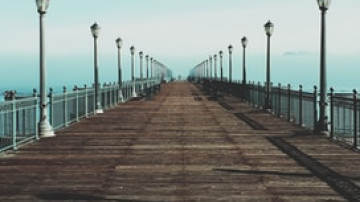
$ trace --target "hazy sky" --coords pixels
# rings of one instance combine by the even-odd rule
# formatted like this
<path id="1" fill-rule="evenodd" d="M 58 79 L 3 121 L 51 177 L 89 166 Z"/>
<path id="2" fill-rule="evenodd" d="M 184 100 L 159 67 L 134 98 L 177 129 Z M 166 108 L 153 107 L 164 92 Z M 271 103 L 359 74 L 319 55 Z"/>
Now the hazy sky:
<path id="1" fill-rule="evenodd" d="M 116 54 L 115 39 L 120 36 L 124 42 L 123 54 L 125 64 L 130 56 L 129 46 L 134 45 L 137 52 L 141 50 L 172 68 L 176 74 L 186 75 L 189 69 L 220 50 L 225 50 L 229 44 L 233 44 L 235 57 L 241 58 L 241 50 L 240 39 L 245 35 L 249 38 L 248 55 L 263 55 L 265 51 L 266 38 L 263 26 L 269 18 L 275 24 L 275 30 L 272 39 L 272 55 L 280 56 L 288 52 L 293 52 L 318 56 L 319 50 L 319 36 L 320 14 L 316 0 L 186 0 L 50 0 L 50 6 L 45 20 L 46 30 L 46 51 L 48 60 L 58 59 L 71 69 L 71 58 L 81 57 L 88 58 L 91 65 L 93 49 L 92 38 L 90 31 L 90 25 L 96 21 L 102 29 L 99 39 L 99 45 L 100 63 L 102 58 L 115 61 L 110 65 L 116 65 Z M 14 66 L 20 66 L 27 63 L 32 64 L 37 61 L 38 49 L 38 16 L 36 9 L 35 0 L 0 0 L 0 24 L 2 28 L 0 40 L 0 67 L 4 69 L 6 58 L 12 58 Z M 357 22 L 360 17 L 360 0 L 333 0 L 327 16 L 328 28 L 328 50 L 329 56 L 352 56 L 356 57 L 360 55 L 360 29 Z M 48 69 L 55 63 L 48 61 Z"/>

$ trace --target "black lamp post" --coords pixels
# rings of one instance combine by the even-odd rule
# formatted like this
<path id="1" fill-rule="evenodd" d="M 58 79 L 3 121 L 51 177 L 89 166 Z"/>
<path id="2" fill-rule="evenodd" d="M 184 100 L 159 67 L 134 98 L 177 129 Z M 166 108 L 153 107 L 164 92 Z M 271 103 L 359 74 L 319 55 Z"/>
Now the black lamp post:
<path id="1" fill-rule="evenodd" d="M 211 81 L 213 73 L 212 72 L 212 57 L 210 54 L 209 59 L 209 74 L 210 74 L 209 78 Z"/>
<path id="2" fill-rule="evenodd" d="M 101 107 L 99 88 L 100 84 L 99 83 L 98 66 L 98 62 L 97 47 L 97 39 L 99 36 L 100 32 L 100 28 L 97 23 L 94 23 L 91 27 L 91 31 L 94 38 L 94 79 L 96 103 L 96 108 L 95 113 L 103 113 L 102 106 Z"/>
<path id="3" fill-rule="evenodd" d="M 149 79 L 149 55 L 146 55 L 146 78 Z"/>
<path id="4" fill-rule="evenodd" d="M 220 79 L 222 83 L 223 81 L 223 51 L 219 51 L 220 63 Z"/>
<path id="5" fill-rule="evenodd" d="M 50 125 L 47 113 L 47 103 L 46 82 L 46 77 L 45 56 L 45 48 L 43 23 L 43 19 L 49 6 L 49 0 L 36 0 L 37 10 L 39 14 L 40 20 L 40 121 L 38 127 L 39 127 L 39 131 L 40 137 L 44 138 L 45 137 L 54 137 L 55 135 L 52 126 Z"/>
<path id="6" fill-rule="evenodd" d="M 246 84 L 246 80 L 247 82 L 246 78 L 247 74 L 246 76 L 246 47 L 248 43 L 248 39 L 245 37 L 244 36 L 241 40 L 242 45 L 243 49 L 243 72 L 242 77 L 243 75 L 242 84 L 242 99 L 243 101 L 247 99 L 248 97 L 248 90 Z"/>
<path id="7" fill-rule="evenodd" d="M 118 97 L 120 102 L 123 102 L 124 100 L 123 101 L 122 84 L 122 75 L 121 58 L 121 51 L 122 45 L 123 43 L 121 38 L 117 38 L 116 40 L 116 44 L 118 49 L 118 81 L 119 89 L 119 93 Z"/>
<path id="8" fill-rule="evenodd" d="M 267 59 L 266 78 L 266 91 L 265 106 L 265 110 L 267 111 L 271 111 L 272 106 L 271 105 L 271 90 L 270 86 L 271 80 L 270 73 L 270 38 L 273 33 L 274 29 L 274 24 L 269 21 L 264 25 L 267 38 Z"/>
<path id="9" fill-rule="evenodd" d="M 248 39 L 245 37 L 244 36 L 241 40 L 242 45 L 243 49 L 243 75 L 242 84 L 245 85 L 246 83 L 246 47 L 248 43 Z"/>
<path id="10" fill-rule="evenodd" d="M 216 81 L 217 79 L 217 55 L 216 54 L 213 56 L 214 60 L 214 77 Z"/>
<path id="11" fill-rule="evenodd" d="M 231 45 L 228 46 L 229 54 L 229 83 L 233 82 L 232 81 L 232 56 L 233 46 Z"/>
<path id="12" fill-rule="evenodd" d="M 150 65 L 151 64 L 150 70 L 151 76 L 151 80 L 153 77 L 153 67 L 154 69 L 153 64 L 154 60 L 152 56 L 150 60 L 151 61 Z"/>
<path id="13" fill-rule="evenodd" d="M 326 12 L 330 6 L 331 0 L 317 0 L 318 2 L 319 8 L 321 12 L 321 43 L 320 64 L 320 92 L 319 113 L 319 120 L 316 127 L 316 131 L 320 133 L 327 134 L 328 134 L 328 126 L 327 105 L 328 105 L 327 98 L 327 90 L 326 63 Z"/>

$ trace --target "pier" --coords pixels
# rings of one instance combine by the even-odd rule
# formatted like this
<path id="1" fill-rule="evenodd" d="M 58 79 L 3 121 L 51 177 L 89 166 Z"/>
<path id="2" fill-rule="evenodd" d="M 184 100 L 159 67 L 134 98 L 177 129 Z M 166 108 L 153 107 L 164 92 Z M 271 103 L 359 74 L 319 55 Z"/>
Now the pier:
<path id="1" fill-rule="evenodd" d="M 53 138 L 43 138 L 38 141 L 28 143 L 15 150 L 7 151 L 0 156 L 0 201 L 24 202 L 41 201 L 147 202 L 166 202 L 259 201 L 263 202 L 326 201 L 330 202 L 360 201 L 360 155 L 350 147 L 314 133 L 310 130 L 266 112 L 226 93 L 219 97 L 215 97 L 204 92 L 205 86 L 188 82 L 175 82 L 161 85 L 161 90 L 151 99 L 130 100 L 100 114 L 86 118 L 56 132 L 57 136 Z"/>

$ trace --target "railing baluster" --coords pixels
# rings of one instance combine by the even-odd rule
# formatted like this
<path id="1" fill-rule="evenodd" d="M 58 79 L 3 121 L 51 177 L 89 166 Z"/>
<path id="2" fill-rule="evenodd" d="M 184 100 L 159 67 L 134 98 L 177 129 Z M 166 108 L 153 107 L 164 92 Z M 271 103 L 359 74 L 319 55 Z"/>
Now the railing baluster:
<path id="1" fill-rule="evenodd" d="M 333 139 L 334 139 L 335 134 L 334 133 L 335 122 L 334 121 L 335 117 L 334 110 L 334 88 L 330 88 L 330 125 L 331 123 L 330 132 L 330 138 Z"/>

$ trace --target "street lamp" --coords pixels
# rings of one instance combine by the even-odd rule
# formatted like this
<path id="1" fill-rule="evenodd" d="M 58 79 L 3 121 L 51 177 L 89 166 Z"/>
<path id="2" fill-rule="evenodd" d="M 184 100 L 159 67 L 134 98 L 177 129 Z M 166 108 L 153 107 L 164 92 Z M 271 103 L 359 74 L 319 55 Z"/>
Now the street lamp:
<path id="1" fill-rule="evenodd" d="M 321 12 L 321 37 L 320 70 L 320 92 L 319 113 L 319 120 L 316 127 L 316 131 L 323 134 L 328 134 L 328 126 L 327 105 L 328 105 L 327 98 L 327 87 L 326 66 L 326 11 L 328 10 L 331 3 L 331 0 L 317 0 L 318 2 L 319 8 Z"/>
<path id="2" fill-rule="evenodd" d="M 47 113 L 47 103 L 46 82 L 46 78 L 45 57 L 45 47 L 44 36 L 43 23 L 44 25 L 43 19 L 49 6 L 49 0 L 36 0 L 37 10 L 39 14 L 40 20 L 40 121 L 38 126 L 39 128 L 39 133 L 42 138 L 49 137 L 54 137 L 55 135 L 52 126 L 50 125 Z"/>
<path id="3" fill-rule="evenodd" d="M 119 93 L 118 98 L 120 102 L 124 102 L 122 90 L 122 76 L 121 59 L 121 51 L 122 45 L 123 43 L 121 38 L 117 38 L 116 40 L 116 44 L 118 49 L 118 77 Z"/>
<path id="4" fill-rule="evenodd" d="M 148 81 L 149 78 L 149 55 L 146 55 L 146 77 Z"/>
<path id="5" fill-rule="evenodd" d="M 142 51 L 139 52 L 140 62 L 140 75 L 141 89 L 141 93 L 143 90 L 143 55 L 144 55 Z"/>
<path id="6" fill-rule="evenodd" d="M 220 63 L 220 72 L 221 82 L 223 82 L 223 51 L 219 51 Z"/>
<path id="7" fill-rule="evenodd" d="M 132 58 L 131 61 L 131 73 L 132 77 L 131 75 L 132 81 L 132 97 L 137 97 L 136 90 L 136 86 L 135 71 L 135 47 L 133 46 L 132 45 L 130 49 Z"/>
<path id="8" fill-rule="evenodd" d="M 212 57 L 210 54 L 209 59 L 209 69 L 210 79 L 212 79 Z"/>
<path id="9" fill-rule="evenodd" d="M 245 85 L 246 83 L 246 47 L 248 43 L 248 39 L 245 37 L 244 36 L 241 40 L 241 41 L 243 48 L 243 77 L 242 84 Z"/>
<path id="10" fill-rule="evenodd" d="M 209 60 L 206 60 L 205 62 L 206 66 L 205 64 L 206 70 L 206 79 L 209 79 Z"/>
<path id="11" fill-rule="evenodd" d="M 94 38 L 94 76 L 95 94 L 96 106 L 95 113 L 103 113 L 102 107 L 100 102 L 99 83 L 98 68 L 97 43 L 97 39 L 100 33 L 100 28 L 97 23 L 94 23 L 91 27 L 91 31 Z"/>
<path id="12" fill-rule="evenodd" d="M 228 46 L 229 56 L 229 83 L 233 82 L 232 81 L 232 56 L 233 46 L 231 45 Z"/>
<path id="13" fill-rule="evenodd" d="M 151 80 L 153 77 L 153 57 L 150 58 L 151 64 L 150 62 L 151 65 L 150 70 L 151 76 Z"/>
<path id="14" fill-rule="evenodd" d="M 214 60 L 214 75 L 216 81 L 217 79 L 217 55 L 216 54 L 213 56 Z"/>
<path id="15" fill-rule="evenodd" d="M 267 37 L 267 59 L 266 78 L 266 91 L 265 106 L 265 110 L 270 111 L 271 111 L 271 99 L 270 90 L 271 92 L 270 84 L 271 80 L 270 79 L 270 38 L 273 33 L 274 29 L 274 24 L 269 20 L 264 26 Z"/>
<path id="16" fill-rule="evenodd" d="M 248 39 L 245 37 L 244 36 L 241 40 L 242 45 L 243 49 L 243 71 L 242 88 L 242 96 L 243 100 L 246 100 L 248 97 L 248 92 L 246 84 L 246 47 L 248 43 Z"/>

